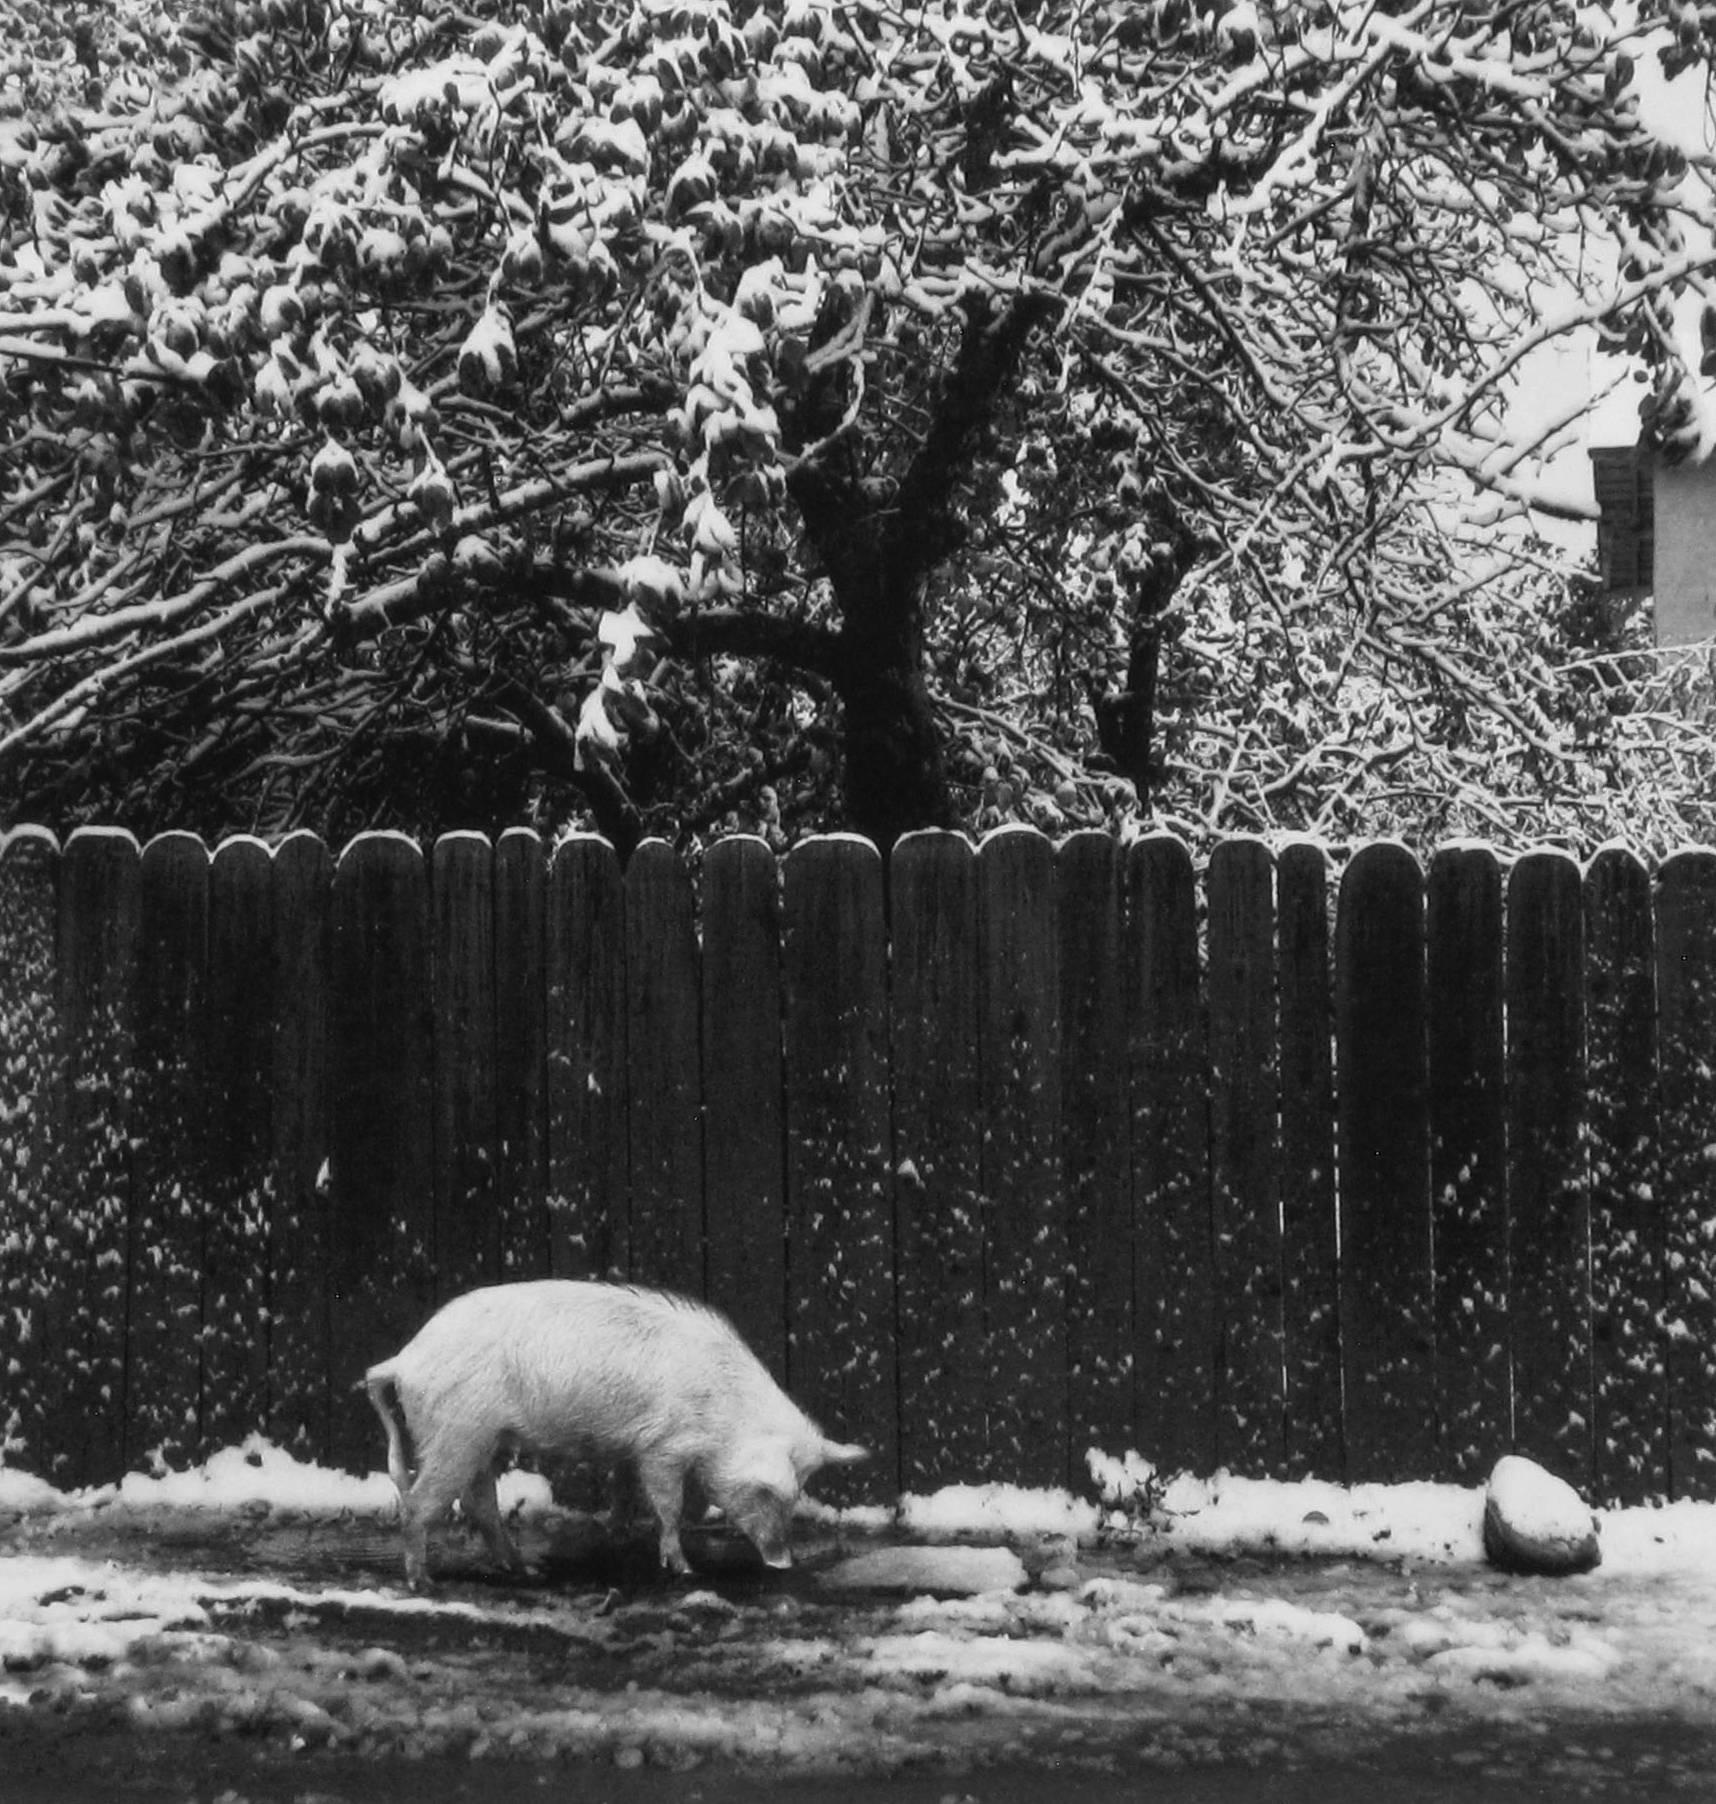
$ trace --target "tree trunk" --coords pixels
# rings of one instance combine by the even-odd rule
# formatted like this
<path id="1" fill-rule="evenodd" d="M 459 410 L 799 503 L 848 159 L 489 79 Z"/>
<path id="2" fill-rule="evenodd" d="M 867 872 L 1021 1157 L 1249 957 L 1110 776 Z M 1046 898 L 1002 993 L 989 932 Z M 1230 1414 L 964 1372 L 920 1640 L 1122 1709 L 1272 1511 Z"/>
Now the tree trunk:
<path id="1" fill-rule="evenodd" d="M 1033 297 L 1002 304 L 973 297 L 966 303 L 960 348 L 934 398 L 933 417 L 907 469 L 880 503 L 869 493 L 849 444 L 796 470 L 788 482 L 811 541 L 835 591 L 842 622 L 834 680 L 844 711 L 844 792 L 849 823 L 886 850 L 905 832 L 954 822 L 944 755 L 925 674 L 925 619 L 929 581 L 961 541 L 956 499 L 998 400 L 1016 379 L 1033 327 L 1056 312 L 1055 301 Z M 846 391 L 830 379 L 815 405 L 796 410 L 794 441 L 815 443 L 831 434 Z"/>
<path id="2" fill-rule="evenodd" d="M 1119 699 L 1119 728 L 1115 757 L 1121 773 L 1133 783 L 1140 809 L 1148 808 L 1154 772 L 1155 700 L 1161 648 L 1160 619 L 1154 615 L 1135 624 L 1129 651 L 1126 689 Z"/>
<path id="3" fill-rule="evenodd" d="M 903 834 L 917 828 L 952 825 L 953 815 L 941 742 L 915 634 L 893 645 L 849 633 L 844 636 L 847 659 L 838 684 L 843 706 L 844 797 L 849 824 L 886 851 Z"/>

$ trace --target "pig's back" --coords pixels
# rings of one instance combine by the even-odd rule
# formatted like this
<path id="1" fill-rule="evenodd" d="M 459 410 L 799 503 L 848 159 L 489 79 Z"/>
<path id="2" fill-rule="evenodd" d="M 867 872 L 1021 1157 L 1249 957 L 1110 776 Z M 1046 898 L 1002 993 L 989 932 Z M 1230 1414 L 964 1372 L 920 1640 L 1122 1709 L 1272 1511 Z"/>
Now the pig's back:
<path id="1" fill-rule="evenodd" d="M 688 1344 L 730 1342 L 743 1347 L 731 1325 L 717 1311 L 694 1300 L 647 1288 L 583 1280 L 535 1279 L 486 1286 L 463 1293 L 440 1307 L 402 1352 L 402 1356 L 455 1345 L 528 1343 L 540 1345 L 544 1336 L 589 1338 L 623 1345 L 676 1338 Z"/>
<path id="2" fill-rule="evenodd" d="M 723 1442 L 740 1426 L 794 1432 L 803 1419 L 720 1312 L 670 1293 L 587 1281 L 547 1279 L 485 1287 L 453 1299 L 426 1324 L 396 1362 L 430 1393 L 459 1393 L 458 1412 L 503 1416 L 506 1430 L 538 1450 L 627 1450 L 672 1437 Z"/>

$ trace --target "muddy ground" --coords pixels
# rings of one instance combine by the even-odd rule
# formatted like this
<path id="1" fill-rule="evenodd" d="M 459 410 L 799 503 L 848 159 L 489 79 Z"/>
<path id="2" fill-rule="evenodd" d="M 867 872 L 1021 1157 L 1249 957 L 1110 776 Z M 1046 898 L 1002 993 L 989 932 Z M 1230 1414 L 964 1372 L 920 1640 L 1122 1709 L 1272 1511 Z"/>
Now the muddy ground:
<path id="1" fill-rule="evenodd" d="M 1657 1605 L 1614 1627 L 1622 1602 L 1596 1584 L 1554 1589 L 1476 1567 L 1192 1556 L 1147 1546 L 1032 1555 L 1028 1582 L 1013 1599 L 957 1599 L 842 1583 L 851 1541 L 830 1530 L 801 1532 L 795 1570 L 771 1575 L 718 1533 L 687 1538 L 699 1575 L 676 1583 L 657 1573 L 645 1544 L 611 1544 L 591 1520 L 568 1514 L 524 1530 L 533 1577 L 503 1580 L 456 1534 L 443 1546 L 434 1596 L 412 1600 L 399 1585 L 396 1536 L 380 1521 L 113 1509 L 0 1523 L 0 1563 L 26 1578 L 35 1629 L 0 1642 L 0 1804 L 61 1804 L 93 1798 L 188 1804 L 438 1804 L 501 1798 L 594 1804 L 726 1804 L 737 1799 L 1007 1804 L 1046 1796 L 1086 1804 L 1133 1798 L 1159 1804 L 1370 1804 L 1374 1801 L 1716 1798 L 1716 1716 L 1702 1687 L 1676 1688 Z M 1630 1660 L 1661 1662 L 1664 1681 L 1613 1694 L 1598 1677 L 1551 1684 L 1504 1660 L 1449 1676 L 1421 1651 L 1426 1624 L 1453 1623 L 1575 1653 L 1599 1631 Z"/>

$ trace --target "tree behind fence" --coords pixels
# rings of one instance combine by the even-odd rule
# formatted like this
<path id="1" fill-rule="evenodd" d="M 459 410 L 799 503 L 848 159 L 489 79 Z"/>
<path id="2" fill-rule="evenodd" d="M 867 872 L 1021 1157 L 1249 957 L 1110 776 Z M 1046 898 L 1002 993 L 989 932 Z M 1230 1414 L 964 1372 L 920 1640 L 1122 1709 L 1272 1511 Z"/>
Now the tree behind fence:
<path id="1" fill-rule="evenodd" d="M 1480 1476 L 1501 1450 L 1524 1450 L 1608 1499 L 1716 1493 L 1716 854 L 1684 851 L 1650 873 L 1631 855 L 1497 857 L 1462 845 L 1420 862 L 1391 843 L 1363 847 L 1338 872 L 1312 845 L 1221 844 L 1201 878 L 1175 839 L 912 836 L 884 861 L 856 838 L 815 839 L 780 860 L 749 838 L 711 847 L 696 885 L 669 847 L 646 844 L 623 871 L 603 841 L 448 835 L 425 854 L 398 835 L 364 835 L 337 857 L 307 834 L 278 846 L 81 830 L 64 845 L 24 828 L 0 844 L 0 1352 L 8 1461 L 67 1485 L 195 1458 L 258 1429 L 312 1457 L 365 1469 L 378 1465 L 377 1430 L 354 1383 L 450 1293 L 501 1276 L 613 1274 L 710 1295 L 829 1429 L 877 1448 L 870 1493 L 962 1480 L 1077 1483 L 1086 1447 L 1139 1448 L 1164 1467 L 1355 1480 Z"/>

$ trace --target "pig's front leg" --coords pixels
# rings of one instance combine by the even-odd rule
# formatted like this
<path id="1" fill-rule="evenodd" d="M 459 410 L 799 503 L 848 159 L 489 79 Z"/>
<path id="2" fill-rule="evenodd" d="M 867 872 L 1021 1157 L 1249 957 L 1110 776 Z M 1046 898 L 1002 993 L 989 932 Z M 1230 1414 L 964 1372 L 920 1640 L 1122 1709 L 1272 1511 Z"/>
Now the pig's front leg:
<path id="1" fill-rule="evenodd" d="M 683 1505 L 686 1465 L 677 1455 L 653 1450 L 639 1457 L 637 1472 L 639 1485 L 660 1528 L 660 1557 L 663 1565 L 677 1575 L 690 1575 L 691 1568 L 682 1548 L 679 1531 Z"/>

